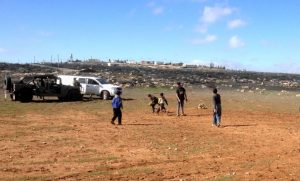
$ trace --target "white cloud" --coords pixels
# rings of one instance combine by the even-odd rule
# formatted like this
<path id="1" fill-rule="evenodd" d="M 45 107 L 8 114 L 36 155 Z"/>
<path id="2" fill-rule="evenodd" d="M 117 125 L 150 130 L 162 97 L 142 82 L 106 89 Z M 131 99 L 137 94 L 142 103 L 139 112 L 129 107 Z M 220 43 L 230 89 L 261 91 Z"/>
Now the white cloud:
<path id="1" fill-rule="evenodd" d="M 235 49 L 235 48 L 239 48 L 245 46 L 245 43 L 237 36 L 232 36 L 229 40 L 229 47 Z"/>
<path id="2" fill-rule="evenodd" d="M 199 23 L 196 27 L 195 30 L 196 32 L 205 33 L 207 32 L 208 28 L 210 25 L 215 23 L 225 17 L 230 15 L 234 12 L 234 8 L 228 7 L 223 7 L 215 5 L 216 6 L 205 6 L 201 16 L 200 19 Z"/>
<path id="3" fill-rule="evenodd" d="M 205 6 L 202 16 L 200 20 L 204 23 L 210 24 L 214 23 L 220 19 L 231 14 L 232 14 L 233 10 L 232 8 L 226 7 L 218 7 L 220 6 L 211 7 Z"/>
<path id="4" fill-rule="evenodd" d="M 233 29 L 245 26 L 246 24 L 246 22 L 240 19 L 236 19 L 234 20 L 233 20 L 229 22 L 228 23 L 228 27 L 229 29 Z"/>
<path id="5" fill-rule="evenodd" d="M 217 40 L 217 36 L 213 35 L 208 35 L 204 38 L 200 39 L 195 39 L 191 40 L 191 43 L 194 45 L 201 45 L 211 43 Z"/>

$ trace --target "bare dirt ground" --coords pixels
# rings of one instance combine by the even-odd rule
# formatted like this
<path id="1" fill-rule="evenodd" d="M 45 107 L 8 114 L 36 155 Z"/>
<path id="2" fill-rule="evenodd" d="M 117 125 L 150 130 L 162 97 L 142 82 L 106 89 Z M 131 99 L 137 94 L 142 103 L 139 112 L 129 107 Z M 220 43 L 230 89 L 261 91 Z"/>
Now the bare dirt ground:
<path id="1" fill-rule="evenodd" d="M 264 95 L 226 91 L 221 92 L 224 112 L 221 128 L 211 127 L 211 109 L 203 110 L 197 109 L 197 105 L 202 102 L 211 107 L 211 94 L 206 90 L 188 90 L 189 101 L 186 106 L 187 117 L 175 117 L 176 106 L 174 96 L 174 90 L 165 91 L 170 103 L 168 108 L 171 113 L 158 115 L 152 114 L 148 106 L 147 93 L 161 93 L 160 89 L 134 89 L 125 91 L 124 96 L 123 126 L 116 126 L 109 124 L 112 112 L 110 102 L 96 99 L 92 101 L 61 103 L 56 101 L 36 102 L 24 104 L 16 102 L 4 101 L 1 94 L 0 107 L 0 180 L 215 180 L 219 181 L 238 180 L 300 180 L 300 115 L 298 111 L 300 100 L 294 95 L 279 96 L 275 93 L 269 93 Z"/>

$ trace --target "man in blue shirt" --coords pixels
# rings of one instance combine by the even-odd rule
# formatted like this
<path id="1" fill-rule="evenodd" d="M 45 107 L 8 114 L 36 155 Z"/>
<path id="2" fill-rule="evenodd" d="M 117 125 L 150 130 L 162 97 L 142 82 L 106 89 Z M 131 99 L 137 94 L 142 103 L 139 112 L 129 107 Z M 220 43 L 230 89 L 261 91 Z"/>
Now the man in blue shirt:
<path id="1" fill-rule="evenodd" d="M 114 124 L 115 124 L 114 121 L 115 121 L 117 117 L 118 119 L 118 125 L 122 125 L 122 113 L 121 109 L 123 109 L 121 94 L 121 92 L 119 91 L 117 91 L 115 96 L 112 101 L 113 113 L 113 117 L 111 123 Z"/>

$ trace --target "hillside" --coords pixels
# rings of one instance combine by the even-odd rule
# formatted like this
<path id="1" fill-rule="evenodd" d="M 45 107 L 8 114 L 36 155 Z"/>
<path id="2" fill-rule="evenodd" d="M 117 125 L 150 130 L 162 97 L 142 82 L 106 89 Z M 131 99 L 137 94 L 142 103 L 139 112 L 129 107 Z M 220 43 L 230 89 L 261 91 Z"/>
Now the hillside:
<path id="1" fill-rule="evenodd" d="M 2 80 L 6 72 L 9 72 L 13 78 L 18 78 L 27 73 L 43 73 L 66 74 L 87 75 L 103 77 L 109 82 L 121 85 L 125 87 L 173 87 L 178 81 L 182 82 L 187 86 L 215 87 L 216 86 L 225 89 L 229 89 L 233 88 L 241 92 L 250 91 L 254 91 L 261 92 L 265 90 L 294 91 L 300 90 L 300 75 L 294 74 L 271 73 L 255 72 L 209 69 L 198 69 L 176 68 L 172 68 L 164 66 L 148 66 L 138 65 L 118 64 L 113 66 L 109 66 L 104 63 L 79 63 L 45 64 L 16 64 L 0 63 L 1 78 Z"/>

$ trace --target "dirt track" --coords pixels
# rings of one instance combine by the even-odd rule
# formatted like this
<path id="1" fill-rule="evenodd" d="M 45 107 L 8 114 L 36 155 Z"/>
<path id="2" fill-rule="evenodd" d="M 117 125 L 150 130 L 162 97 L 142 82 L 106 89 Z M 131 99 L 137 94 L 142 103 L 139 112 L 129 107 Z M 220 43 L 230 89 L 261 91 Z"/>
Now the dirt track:
<path id="1" fill-rule="evenodd" d="M 196 107 L 199 99 L 206 103 L 210 103 L 210 94 L 200 94 L 190 91 L 190 95 L 194 99 L 187 104 L 187 116 L 177 118 L 174 113 L 175 105 L 172 92 L 167 93 L 171 105 L 169 114 L 155 115 L 149 113 L 150 108 L 146 107 L 147 102 L 144 92 L 138 93 L 133 89 L 123 96 L 136 99 L 124 101 L 125 105 L 123 126 L 114 126 L 109 123 L 111 115 L 110 102 L 98 100 L 88 102 L 68 103 L 48 102 L 24 104 L 1 101 L 0 136 L 0 178 L 6 180 L 148 180 L 275 180 L 300 180 L 300 128 L 299 124 L 300 116 L 297 112 L 297 108 L 280 110 L 276 102 L 286 102 L 292 105 L 296 105 L 296 100 L 292 96 L 282 97 L 265 95 L 250 96 L 246 99 L 242 99 L 243 95 L 228 92 L 223 94 L 224 114 L 221 128 L 211 127 L 211 110 L 198 110 Z M 250 106 L 255 102 L 254 108 Z M 273 112 L 270 108 L 274 108 Z"/>

